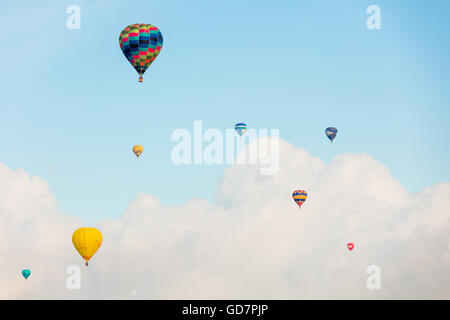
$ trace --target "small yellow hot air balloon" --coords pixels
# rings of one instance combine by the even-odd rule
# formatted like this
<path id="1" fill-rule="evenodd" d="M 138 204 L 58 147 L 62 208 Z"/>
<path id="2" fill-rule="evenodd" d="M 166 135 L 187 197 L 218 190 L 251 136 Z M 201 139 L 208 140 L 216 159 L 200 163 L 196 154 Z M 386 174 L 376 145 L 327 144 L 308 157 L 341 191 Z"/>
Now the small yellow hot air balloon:
<path id="1" fill-rule="evenodd" d="M 102 234 L 98 229 L 94 228 L 79 228 L 74 232 L 72 237 L 72 241 L 76 249 L 86 262 L 86 266 L 88 266 L 88 262 L 100 247 L 102 242 Z"/>
<path id="2" fill-rule="evenodd" d="M 133 147 L 133 151 L 137 157 L 138 159 L 139 157 L 142 153 L 143 151 L 143 147 L 140 145 L 134 145 Z"/>

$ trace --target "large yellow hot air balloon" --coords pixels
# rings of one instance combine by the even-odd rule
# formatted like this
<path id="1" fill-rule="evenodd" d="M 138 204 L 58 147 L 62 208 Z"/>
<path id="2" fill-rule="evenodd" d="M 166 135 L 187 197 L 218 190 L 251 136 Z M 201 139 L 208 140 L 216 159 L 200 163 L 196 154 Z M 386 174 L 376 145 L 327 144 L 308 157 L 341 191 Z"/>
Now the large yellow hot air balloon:
<path id="1" fill-rule="evenodd" d="M 143 147 L 140 145 L 136 145 L 134 146 L 133 147 L 133 151 L 137 157 L 138 159 L 139 157 L 142 153 L 143 151 Z"/>
<path id="2" fill-rule="evenodd" d="M 79 228 L 74 232 L 72 237 L 72 241 L 76 249 L 86 262 L 86 266 L 88 266 L 88 262 L 90 259 L 96 252 L 100 248 L 102 241 L 102 236 L 101 232 L 97 229 L 93 228 Z"/>

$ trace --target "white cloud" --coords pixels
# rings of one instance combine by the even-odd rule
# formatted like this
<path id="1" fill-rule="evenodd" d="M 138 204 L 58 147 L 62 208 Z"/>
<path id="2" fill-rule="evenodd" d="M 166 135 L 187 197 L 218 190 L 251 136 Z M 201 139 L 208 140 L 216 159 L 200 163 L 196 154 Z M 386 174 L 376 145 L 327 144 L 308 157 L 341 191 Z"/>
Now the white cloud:
<path id="1" fill-rule="evenodd" d="M 262 176 L 257 165 L 235 165 L 228 168 L 216 191 L 216 205 L 200 199 L 193 199 L 182 206 L 164 206 L 151 195 L 139 194 L 131 203 L 120 219 L 100 221 L 97 227 L 103 232 L 104 243 L 86 269 L 71 243 L 72 232 L 82 224 L 78 219 L 58 213 L 56 203 L 46 183 L 38 177 L 31 177 L 22 170 L 12 171 L 0 163 L 0 284 L 0 298 L 63 298 L 173 299 L 190 298 L 216 299 L 231 298 L 237 299 L 384 298 L 450 298 L 450 183 L 440 183 L 417 194 L 409 194 L 392 176 L 385 166 L 366 154 L 341 154 L 328 164 L 280 139 L 280 168 L 277 175 Z M 71 264 L 82 265 L 81 291 L 66 289 L 66 267 Z M 368 290 L 366 286 L 366 267 L 378 264 L 382 273 L 381 290 Z M 299 211 L 291 196 L 294 189 L 307 189 L 308 199 Z M 33 270 L 29 280 L 21 279 L 20 270 L 26 266 Z M 355 242 L 355 249 L 351 252 L 346 249 L 347 242 Z"/>

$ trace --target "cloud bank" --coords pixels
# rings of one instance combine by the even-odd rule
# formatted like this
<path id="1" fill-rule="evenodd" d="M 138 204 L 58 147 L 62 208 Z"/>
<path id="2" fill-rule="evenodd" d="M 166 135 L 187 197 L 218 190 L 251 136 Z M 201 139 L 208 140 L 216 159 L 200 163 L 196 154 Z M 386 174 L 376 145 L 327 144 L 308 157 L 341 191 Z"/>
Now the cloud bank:
<path id="1" fill-rule="evenodd" d="M 225 170 L 224 177 L 217 186 L 215 205 L 204 199 L 193 199 L 181 206 L 163 206 L 153 195 L 138 194 L 119 220 L 101 220 L 95 226 L 103 233 L 103 244 L 86 268 L 71 242 L 72 231 L 82 226 L 82 220 L 58 212 L 57 204 L 46 182 L 37 176 L 30 177 L 24 170 L 12 171 L 0 162 L 0 299 L 297 299 L 450 299 L 450 183 L 439 183 L 416 194 L 410 194 L 392 176 L 387 168 L 367 154 L 340 154 L 329 164 L 280 139 L 279 144 L 280 157 L 279 172 L 275 175 L 261 175 L 258 165 L 234 165 Z M 81 267 L 81 290 L 69 290 L 65 284 L 69 276 L 66 271 L 71 264 Z M 381 271 L 381 290 L 369 290 L 366 285 L 368 275 L 365 270 L 371 265 L 378 265 Z M 295 189 L 306 189 L 309 197 L 300 210 L 290 196 Z M 25 267 L 33 271 L 27 281 L 19 273 Z M 355 249 L 350 252 L 346 246 L 349 241 L 355 243 Z"/>

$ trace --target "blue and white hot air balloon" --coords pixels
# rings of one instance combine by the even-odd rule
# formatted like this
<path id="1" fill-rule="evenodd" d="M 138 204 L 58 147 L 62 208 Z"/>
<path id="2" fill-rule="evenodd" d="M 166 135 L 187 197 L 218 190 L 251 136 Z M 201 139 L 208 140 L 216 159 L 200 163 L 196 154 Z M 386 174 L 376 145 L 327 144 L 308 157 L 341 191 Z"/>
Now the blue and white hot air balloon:
<path id="1" fill-rule="evenodd" d="M 241 136 L 245 133 L 247 129 L 247 125 L 244 123 L 239 123 L 235 125 L 235 129 L 237 133 Z"/>
<path id="2" fill-rule="evenodd" d="M 332 142 L 334 138 L 335 138 L 337 133 L 337 129 L 333 127 L 328 127 L 325 131 L 325 133 L 330 140 Z"/>

